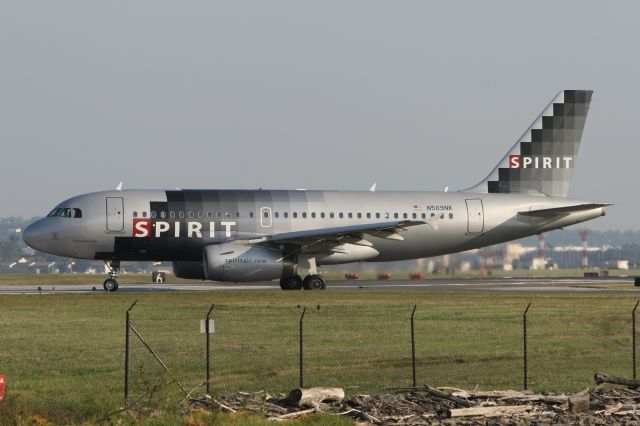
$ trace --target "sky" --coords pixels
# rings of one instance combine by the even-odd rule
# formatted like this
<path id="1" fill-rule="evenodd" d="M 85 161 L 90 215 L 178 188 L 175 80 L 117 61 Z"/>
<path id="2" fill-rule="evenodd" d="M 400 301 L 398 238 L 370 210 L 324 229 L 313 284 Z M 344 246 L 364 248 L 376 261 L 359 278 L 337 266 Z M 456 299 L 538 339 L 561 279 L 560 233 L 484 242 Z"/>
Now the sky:
<path id="1" fill-rule="evenodd" d="M 594 93 L 569 196 L 586 200 L 615 203 L 606 217 L 590 222 L 592 229 L 639 229 L 635 213 L 640 210 L 637 123 L 640 118 L 639 2 L 565 1 L 516 2 L 512 1 L 225 1 L 85 1 L 27 2 L 19 0 L 0 2 L 0 217 L 45 215 L 56 203 L 76 194 L 114 188 L 122 180 L 125 188 L 250 188 L 367 189 L 375 181 L 379 190 L 463 190 L 484 178 L 560 89 L 594 89 Z"/>

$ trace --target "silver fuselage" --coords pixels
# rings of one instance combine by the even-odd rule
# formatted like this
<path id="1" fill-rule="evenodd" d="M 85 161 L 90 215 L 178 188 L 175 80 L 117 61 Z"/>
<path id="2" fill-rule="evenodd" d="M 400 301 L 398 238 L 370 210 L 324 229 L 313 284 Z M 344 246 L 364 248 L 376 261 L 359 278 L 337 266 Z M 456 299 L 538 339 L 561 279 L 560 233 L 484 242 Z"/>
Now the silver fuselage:
<path id="1" fill-rule="evenodd" d="M 604 215 L 604 208 L 568 213 L 559 217 L 537 218 L 518 213 L 581 204 L 579 200 L 542 196 L 464 192 L 400 192 L 277 190 L 125 190 L 90 193 L 71 198 L 56 206 L 80 209 L 83 217 L 46 217 L 37 221 L 25 230 L 24 240 L 35 249 L 52 254 L 76 258 L 132 261 L 139 260 L 170 261 L 202 261 L 203 247 L 234 240 L 251 240 L 275 234 L 398 220 L 411 220 L 425 222 L 403 229 L 398 238 L 385 238 L 372 234 L 366 236 L 371 245 L 344 253 L 330 253 L 318 257 L 318 264 L 332 264 L 359 261 L 392 261 L 428 257 L 463 251 L 504 242 L 583 222 Z M 134 222 L 143 222 L 137 230 Z"/>

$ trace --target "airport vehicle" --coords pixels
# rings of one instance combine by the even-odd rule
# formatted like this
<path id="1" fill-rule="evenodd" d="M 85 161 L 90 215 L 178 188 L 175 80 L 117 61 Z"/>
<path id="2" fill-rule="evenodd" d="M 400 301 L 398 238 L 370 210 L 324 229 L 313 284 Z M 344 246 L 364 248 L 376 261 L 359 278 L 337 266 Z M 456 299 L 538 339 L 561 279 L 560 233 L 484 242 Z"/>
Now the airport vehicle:
<path id="1" fill-rule="evenodd" d="M 366 191 L 248 190 L 115 190 L 78 195 L 57 205 L 48 216 L 30 225 L 24 232 L 24 241 L 34 249 L 61 256 L 104 260 L 111 272 L 103 287 L 108 291 L 118 290 L 117 277 L 121 261 L 134 260 L 171 261 L 177 277 L 228 282 L 279 280 L 282 290 L 325 289 L 325 281 L 318 272 L 318 266 L 356 262 L 389 261 L 436 256 L 500 243 L 572 225 L 604 215 L 607 204 L 568 199 L 568 192 L 592 94 L 590 90 L 564 90 L 558 94 L 484 180 L 470 188 L 455 192 L 440 192 Z"/>

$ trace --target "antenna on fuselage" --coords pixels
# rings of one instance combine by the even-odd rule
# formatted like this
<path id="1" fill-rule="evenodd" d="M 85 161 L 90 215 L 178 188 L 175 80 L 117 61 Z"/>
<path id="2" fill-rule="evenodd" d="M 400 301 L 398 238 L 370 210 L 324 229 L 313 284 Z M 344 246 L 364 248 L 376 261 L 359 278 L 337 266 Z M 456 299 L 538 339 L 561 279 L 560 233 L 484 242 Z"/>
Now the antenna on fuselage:
<path id="1" fill-rule="evenodd" d="M 375 192 L 377 183 L 374 182 L 369 189 L 370 192 Z"/>
<path id="2" fill-rule="evenodd" d="M 119 181 L 121 182 L 117 185 L 116 189 L 117 191 L 121 191 L 123 186 L 123 181 Z"/>

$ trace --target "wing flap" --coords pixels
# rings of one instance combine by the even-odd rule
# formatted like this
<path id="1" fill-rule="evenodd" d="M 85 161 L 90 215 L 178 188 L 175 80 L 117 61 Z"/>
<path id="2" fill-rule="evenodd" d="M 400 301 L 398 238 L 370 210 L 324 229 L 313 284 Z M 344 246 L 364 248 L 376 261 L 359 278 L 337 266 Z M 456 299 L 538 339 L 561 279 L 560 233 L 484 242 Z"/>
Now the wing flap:
<path id="1" fill-rule="evenodd" d="M 364 240 L 362 236 L 368 234 L 383 238 L 400 240 L 404 239 L 398 234 L 407 227 L 426 224 L 422 221 L 402 220 L 400 221 L 394 221 L 326 228 L 281 233 L 263 237 L 263 238 L 251 241 L 252 243 L 261 244 L 275 243 L 304 245 L 328 242 L 336 243 L 345 240 L 351 240 L 358 241 L 358 245 L 371 245 L 368 241 Z"/>

